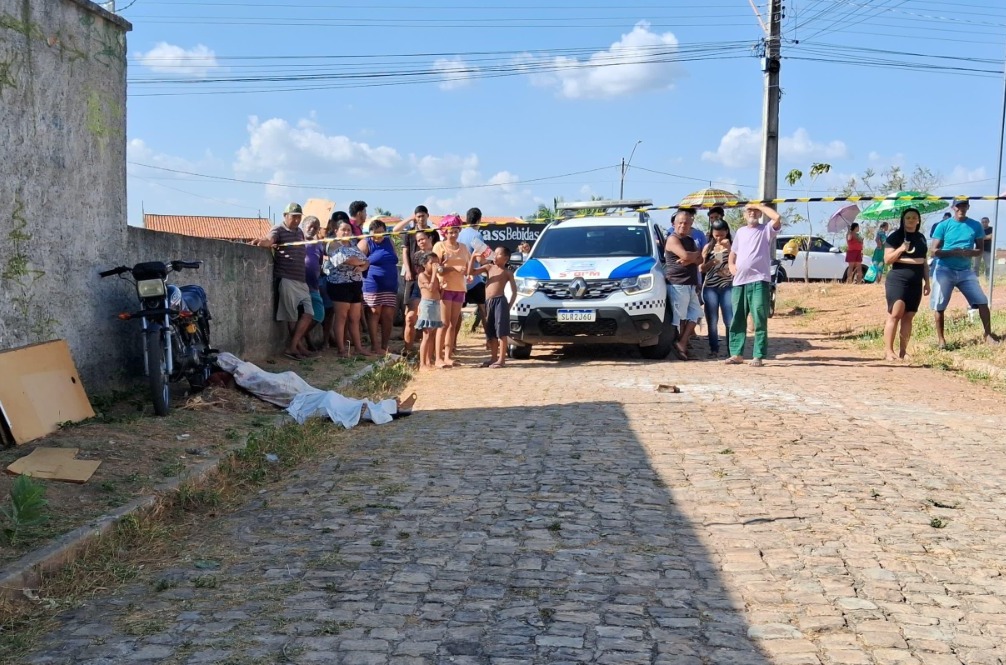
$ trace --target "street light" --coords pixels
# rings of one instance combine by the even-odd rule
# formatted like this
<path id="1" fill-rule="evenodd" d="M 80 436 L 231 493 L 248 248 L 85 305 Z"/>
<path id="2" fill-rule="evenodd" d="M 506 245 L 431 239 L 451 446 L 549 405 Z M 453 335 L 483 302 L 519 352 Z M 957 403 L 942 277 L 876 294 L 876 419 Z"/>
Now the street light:
<path id="1" fill-rule="evenodd" d="M 620 193 L 619 198 L 620 200 L 624 199 L 624 182 L 626 173 L 628 168 L 631 163 L 632 156 L 634 155 L 635 150 L 638 145 L 642 143 L 642 140 L 638 140 L 635 144 L 630 154 L 628 161 L 626 161 L 623 157 L 621 165 L 621 174 Z"/>

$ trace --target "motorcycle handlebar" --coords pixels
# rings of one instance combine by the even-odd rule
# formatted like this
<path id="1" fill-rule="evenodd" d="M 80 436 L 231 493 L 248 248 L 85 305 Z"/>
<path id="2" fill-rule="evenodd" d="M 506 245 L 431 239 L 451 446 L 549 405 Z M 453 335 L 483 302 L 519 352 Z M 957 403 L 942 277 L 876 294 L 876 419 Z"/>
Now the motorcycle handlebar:
<path id="1" fill-rule="evenodd" d="M 124 266 L 120 266 L 109 270 L 99 272 L 99 277 L 103 278 L 105 277 L 122 274 L 131 270 L 130 268 Z"/>
<path id="2" fill-rule="evenodd" d="M 198 269 L 201 267 L 202 261 L 184 261 L 176 260 L 171 263 L 173 270 L 188 269 Z"/>

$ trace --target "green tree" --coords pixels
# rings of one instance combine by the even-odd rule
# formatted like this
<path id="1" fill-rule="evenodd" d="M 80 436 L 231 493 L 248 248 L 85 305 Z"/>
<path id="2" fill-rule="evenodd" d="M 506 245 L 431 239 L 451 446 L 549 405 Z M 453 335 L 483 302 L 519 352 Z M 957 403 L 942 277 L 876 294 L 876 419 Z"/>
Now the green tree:
<path id="1" fill-rule="evenodd" d="M 842 196 L 874 196 L 889 195 L 898 191 L 913 190 L 928 193 L 942 185 L 944 180 L 940 174 L 927 167 L 916 165 L 912 172 L 906 175 L 900 166 L 892 166 L 882 171 L 879 175 L 872 169 L 866 169 L 861 176 L 852 176 L 841 189 Z"/>
<path id="2" fill-rule="evenodd" d="M 806 221 L 808 230 L 807 242 L 804 244 L 805 250 L 808 254 L 805 258 L 805 283 L 809 283 L 809 255 L 811 238 L 813 237 L 813 224 L 810 209 L 810 205 L 808 202 L 807 207 L 807 215 L 804 217 L 798 214 L 794 215 L 797 219 L 792 219 L 793 224 L 802 221 Z M 818 177 L 831 171 L 831 165 L 826 163 L 813 163 L 810 168 L 807 195 L 808 197 L 811 188 Z M 804 174 L 800 169 L 792 169 L 786 176 L 787 183 L 792 187 L 803 178 Z"/>
<path id="3" fill-rule="evenodd" d="M 523 217 L 524 221 L 547 222 L 551 222 L 558 218 L 556 212 L 551 208 L 544 204 L 539 204 L 538 208 L 533 212 Z"/>

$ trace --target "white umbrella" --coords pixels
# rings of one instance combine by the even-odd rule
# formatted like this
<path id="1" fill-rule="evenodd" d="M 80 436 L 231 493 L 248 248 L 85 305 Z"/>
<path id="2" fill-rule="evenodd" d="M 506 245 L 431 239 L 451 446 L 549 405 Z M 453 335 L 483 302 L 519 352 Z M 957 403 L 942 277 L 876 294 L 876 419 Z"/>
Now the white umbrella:
<path id="1" fill-rule="evenodd" d="M 836 234 L 847 230 L 855 220 L 860 212 L 860 208 L 854 204 L 847 204 L 831 216 L 828 221 L 827 226 L 828 232 Z"/>

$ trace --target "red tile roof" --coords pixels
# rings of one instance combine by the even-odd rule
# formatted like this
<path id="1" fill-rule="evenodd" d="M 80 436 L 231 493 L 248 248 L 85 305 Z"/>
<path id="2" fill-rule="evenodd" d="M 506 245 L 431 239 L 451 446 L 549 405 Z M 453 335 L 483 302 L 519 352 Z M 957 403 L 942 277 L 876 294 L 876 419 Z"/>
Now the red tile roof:
<path id="1" fill-rule="evenodd" d="M 144 227 L 149 230 L 174 233 L 183 235 L 207 238 L 230 240 L 250 240 L 264 237 L 273 225 L 268 219 L 256 218 L 220 217 L 144 214 Z"/>

